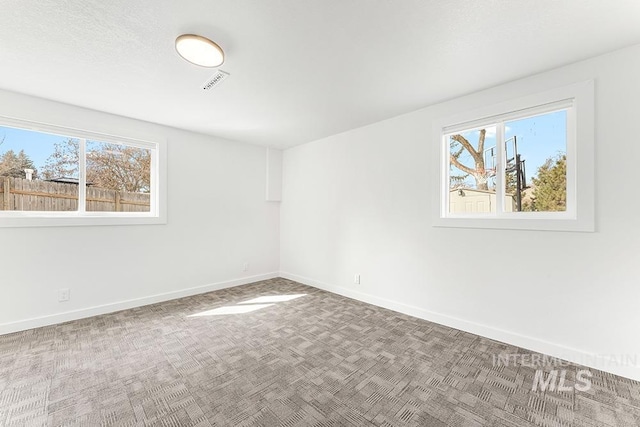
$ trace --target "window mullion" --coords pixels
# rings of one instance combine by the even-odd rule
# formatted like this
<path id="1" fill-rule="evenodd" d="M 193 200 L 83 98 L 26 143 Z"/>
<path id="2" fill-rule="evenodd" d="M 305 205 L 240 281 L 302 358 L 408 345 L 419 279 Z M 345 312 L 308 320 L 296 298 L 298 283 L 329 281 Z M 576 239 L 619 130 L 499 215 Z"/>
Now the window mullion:
<path id="1" fill-rule="evenodd" d="M 156 188 L 158 180 L 158 170 L 159 154 L 157 148 L 151 151 L 150 166 L 150 189 Z M 154 214 L 158 214 L 158 192 L 151 189 L 150 200 L 150 211 Z"/>
<path id="2" fill-rule="evenodd" d="M 79 178 L 78 201 L 78 212 L 82 214 L 86 212 L 86 191 L 87 187 L 86 182 L 87 182 L 86 175 L 86 139 L 79 139 Z"/>
<path id="3" fill-rule="evenodd" d="M 504 210 L 505 188 L 505 166 L 506 162 L 505 147 L 505 128 L 504 121 L 501 121 L 496 124 L 496 155 L 497 159 L 496 166 L 496 215 L 499 216 L 503 214 Z"/>

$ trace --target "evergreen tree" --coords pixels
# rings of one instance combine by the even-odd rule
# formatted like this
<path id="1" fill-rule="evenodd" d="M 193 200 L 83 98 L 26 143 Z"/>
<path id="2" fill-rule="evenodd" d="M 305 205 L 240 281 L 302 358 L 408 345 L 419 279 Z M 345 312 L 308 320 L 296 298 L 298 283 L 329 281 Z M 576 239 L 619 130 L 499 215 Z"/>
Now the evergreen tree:
<path id="1" fill-rule="evenodd" d="M 554 211 L 566 211 L 566 155 L 548 158 L 543 165 L 538 168 L 537 176 L 533 178 L 534 189 L 531 204 L 531 210 L 543 212 Z"/>
<path id="2" fill-rule="evenodd" d="M 517 189 L 517 173 L 515 169 L 513 170 L 507 170 L 505 173 L 505 190 L 507 194 L 511 194 L 512 195 L 516 193 Z"/>
<path id="3" fill-rule="evenodd" d="M 25 169 L 30 169 L 34 170 L 33 177 L 37 177 L 37 171 L 32 161 L 26 153 L 22 150 L 17 154 L 12 150 L 7 150 L 0 158 L 0 176 L 19 178 L 25 178 L 26 176 Z"/>

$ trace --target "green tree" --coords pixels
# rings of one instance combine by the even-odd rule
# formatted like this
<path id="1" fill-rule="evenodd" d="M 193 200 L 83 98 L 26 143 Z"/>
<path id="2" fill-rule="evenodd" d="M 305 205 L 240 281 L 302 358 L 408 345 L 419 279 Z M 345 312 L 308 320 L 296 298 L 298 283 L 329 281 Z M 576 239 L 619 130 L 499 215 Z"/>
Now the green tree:
<path id="1" fill-rule="evenodd" d="M 475 180 L 477 189 L 484 190 L 488 190 L 488 180 L 489 176 L 485 168 L 484 151 L 486 132 L 485 128 L 479 131 L 477 149 L 465 137 L 460 134 L 450 135 L 450 165 L 464 173 L 460 175 L 450 174 L 450 188 L 456 188 L 462 186 L 465 180 L 468 176 L 472 176 Z M 462 162 L 461 156 L 465 151 L 469 154 L 474 164 L 471 166 Z"/>
<path id="2" fill-rule="evenodd" d="M 566 211 L 566 155 L 560 155 L 560 156 L 548 158 L 543 165 L 538 168 L 537 176 L 532 178 L 534 190 L 533 189 L 531 204 L 531 210 L 536 211 Z"/>
<path id="3" fill-rule="evenodd" d="M 25 169 L 31 169 L 34 171 L 33 175 L 34 179 L 37 175 L 37 171 L 32 161 L 26 153 L 22 150 L 16 154 L 13 150 L 7 150 L 0 158 L 0 176 L 19 178 L 25 178 L 26 176 Z"/>
<path id="4" fill-rule="evenodd" d="M 517 172 L 514 168 L 514 170 L 509 170 L 505 172 L 505 189 L 507 194 L 515 194 L 517 190 Z"/>

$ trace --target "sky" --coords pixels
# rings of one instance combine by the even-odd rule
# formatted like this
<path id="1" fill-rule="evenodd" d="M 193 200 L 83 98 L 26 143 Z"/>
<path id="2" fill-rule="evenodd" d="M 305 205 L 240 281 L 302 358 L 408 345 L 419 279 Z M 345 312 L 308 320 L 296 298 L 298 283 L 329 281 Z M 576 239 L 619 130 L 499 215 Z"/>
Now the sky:
<path id="1" fill-rule="evenodd" d="M 562 110 L 528 118 L 505 122 L 505 140 L 510 141 L 507 145 L 507 154 L 508 158 L 513 158 L 513 145 L 510 138 L 516 136 L 518 153 L 521 155 L 521 159 L 525 161 L 527 184 L 531 184 L 531 178 L 536 175 L 538 169 L 548 158 L 557 156 L 566 153 L 566 111 Z M 496 131 L 494 127 L 487 129 L 485 140 L 485 149 L 496 146 Z M 473 146 L 477 147 L 479 131 L 461 133 Z M 472 167 L 476 167 L 470 155 L 464 150 L 459 158 L 462 164 Z M 475 180 L 470 176 L 466 181 L 471 187 L 475 187 Z M 450 174 L 454 175 L 462 175 L 455 166 Z M 484 167 L 490 167 L 487 159 Z"/>
<path id="2" fill-rule="evenodd" d="M 0 126 L 0 141 L 4 141 L 0 145 L 0 156 L 12 149 L 16 154 L 23 150 L 32 161 L 38 171 L 42 171 L 46 162 L 50 155 L 54 152 L 56 143 L 63 142 L 71 139 L 66 136 L 44 133 L 37 131 L 26 130 Z M 101 142 L 87 141 L 87 151 L 99 149 Z"/>
<path id="3" fill-rule="evenodd" d="M 0 141 L 4 140 L 0 146 L 0 155 L 12 149 L 16 154 L 23 149 L 32 161 L 38 170 L 42 169 L 47 159 L 54 151 L 54 143 L 68 140 L 68 137 L 32 131 L 0 126 Z"/>

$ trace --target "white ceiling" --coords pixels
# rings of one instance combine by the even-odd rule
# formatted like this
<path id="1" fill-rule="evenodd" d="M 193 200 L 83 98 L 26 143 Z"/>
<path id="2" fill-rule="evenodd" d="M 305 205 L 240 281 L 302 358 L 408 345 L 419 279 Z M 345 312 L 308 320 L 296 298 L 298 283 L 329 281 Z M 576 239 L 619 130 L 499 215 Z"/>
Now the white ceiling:
<path id="1" fill-rule="evenodd" d="M 29 94 L 99 110 L 236 140 L 284 148 L 313 140 L 413 110 L 447 99 L 640 42 L 640 0 L 191 0 L 2 0 L 2 18 L 0 22 L 0 88 Z M 174 39 L 182 33 L 196 33 L 214 39 L 226 52 L 226 63 L 219 67 L 232 75 L 213 91 L 202 91 L 201 86 L 215 70 L 196 67 L 182 60 L 175 52 Z"/>

